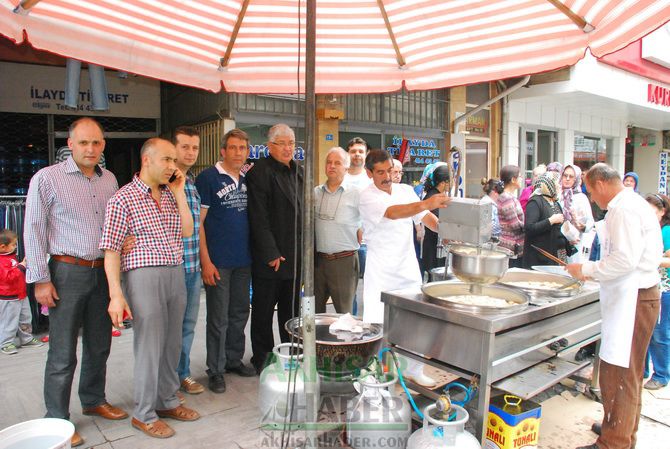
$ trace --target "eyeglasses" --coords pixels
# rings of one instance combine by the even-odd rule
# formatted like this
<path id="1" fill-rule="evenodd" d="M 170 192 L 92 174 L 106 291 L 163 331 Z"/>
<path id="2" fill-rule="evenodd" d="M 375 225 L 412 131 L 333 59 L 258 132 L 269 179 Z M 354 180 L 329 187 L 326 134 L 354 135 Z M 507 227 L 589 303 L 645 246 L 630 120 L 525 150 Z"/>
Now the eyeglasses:
<path id="1" fill-rule="evenodd" d="M 317 215 L 318 219 L 325 220 L 330 220 L 330 221 L 334 220 L 340 203 L 343 192 L 344 191 L 340 189 L 338 193 L 338 198 L 337 203 L 332 215 L 324 213 L 322 213 L 322 209 L 324 200 L 327 194 L 326 192 L 322 192 L 321 200 L 319 206 L 319 210 L 318 208 Z"/>
<path id="2" fill-rule="evenodd" d="M 271 143 L 278 146 L 278 147 L 285 148 L 294 148 L 295 146 L 295 142 L 291 141 L 292 142 L 269 142 Z"/>

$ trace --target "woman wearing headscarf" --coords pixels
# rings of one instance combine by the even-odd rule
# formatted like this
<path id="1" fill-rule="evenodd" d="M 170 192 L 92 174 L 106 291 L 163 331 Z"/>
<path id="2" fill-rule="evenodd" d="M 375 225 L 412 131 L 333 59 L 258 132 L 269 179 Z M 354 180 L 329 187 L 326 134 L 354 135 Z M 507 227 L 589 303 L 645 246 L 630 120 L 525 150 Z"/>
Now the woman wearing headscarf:
<path id="1" fill-rule="evenodd" d="M 557 265 L 553 261 L 538 252 L 531 245 L 541 248 L 563 261 L 567 261 L 569 244 L 561 231 L 561 225 L 564 221 L 564 215 L 558 200 L 558 181 L 560 174 L 549 170 L 537 180 L 535 193 L 531 196 L 526 208 L 524 256 L 523 263 L 523 268 L 530 268 L 534 265 Z"/>
<path id="2" fill-rule="evenodd" d="M 566 165 L 563 170 L 561 176 L 561 185 L 562 189 L 561 194 L 560 204 L 562 208 L 565 221 L 570 222 L 579 232 L 579 241 L 575 244 L 577 252 L 568 259 L 569 263 L 578 263 L 582 262 L 582 251 L 586 233 L 590 232 L 594 225 L 594 221 L 591 207 L 589 199 L 582 191 L 581 187 L 582 179 L 580 166 L 572 165 Z M 592 238 L 587 243 L 590 247 Z"/>
<path id="3" fill-rule="evenodd" d="M 499 196 L 504 190 L 504 184 L 501 180 L 494 178 L 489 179 L 483 178 L 482 181 L 483 190 L 485 194 L 480 201 L 481 204 L 491 203 L 493 205 L 492 214 L 492 237 L 499 240 L 501 232 L 500 222 L 499 222 L 497 202 Z"/>
<path id="4" fill-rule="evenodd" d="M 445 257 L 441 254 L 438 255 L 438 242 L 439 244 L 438 234 L 426 227 L 422 245 L 420 263 L 422 272 L 430 272 L 431 269 L 445 266 Z M 449 170 L 447 165 L 439 165 L 432 170 L 428 175 L 424 184 L 424 194 L 423 199 L 428 199 L 436 194 L 445 192 L 449 188 L 450 178 Z M 431 212 L 438 216 L 440 211 L 436 209 Z"/>
<path id="5" fill-rule="evenodd" d="M 633 188 L 635 192 L 639 193 L 639 177 L 637 173 L 631 171 L 625 174 L 623 179 L 623 183 L 625 187 Z"/>

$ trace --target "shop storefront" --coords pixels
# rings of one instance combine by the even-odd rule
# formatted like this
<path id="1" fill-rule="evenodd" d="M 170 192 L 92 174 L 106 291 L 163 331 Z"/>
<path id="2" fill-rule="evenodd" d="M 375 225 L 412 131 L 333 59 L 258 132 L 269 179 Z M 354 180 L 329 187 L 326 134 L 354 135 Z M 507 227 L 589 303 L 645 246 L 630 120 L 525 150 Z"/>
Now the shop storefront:
<path id="1" fill-rule="evenodd" d="M 574 66 L 554 73 L 555 82 L 533 83 L 509 96 L 508 134 L 504 138 L 503 163 L 518 164 L 527 175 L 537 164 L 550 162 L 573 163 L 586 170 L 598 161 L 608 163 L 622 173 L 633 169 L 642 172 L 640 186 L 643 191 L 657 191 L 659 184 L 659 163 L 662 153 L 668 150 L 664 143 L 664 130 L 670 129 L 670 60 L 663 66 L 659 64 L 663 57 L 668 60 L 667 51 L 655 55 L 655 63 L 644 59 L 642 49 L 645 39 L 632 44 L 625 49 L 600 59 L 588 55 Z M 670 48 L 670 36 L 665 29 L 660 29 L 667 40 L 664 49 Z"/>
<path id="2" fill-rule="evenodd" d="M 139 170 L 139 150 L 146 139 L 157 135 L 159 131 L 160 103 L 160 86 L 158 81 L 134 76 L 119 78 L 115 72 L 106 72 L 107 95 L 109 102 L 109 110 L 102 112 L 92 110 L 88 73 L 82 69 L 77 110 L 65 107 L 65 67 L 32 65 L 28 64 L 0 62 L 0 129 L 0 195 L 25 195 L 32 175 L 40 169 L 54 162 L 57 150 L 67 144 L 68 128 L 71 122 L 82 116 L 92 116 L 100 122 L 105 130 L 106 140 L 105 158 L 107 167 L 116 175 L 120 185 L 128 182 L 134 172 Z"/>

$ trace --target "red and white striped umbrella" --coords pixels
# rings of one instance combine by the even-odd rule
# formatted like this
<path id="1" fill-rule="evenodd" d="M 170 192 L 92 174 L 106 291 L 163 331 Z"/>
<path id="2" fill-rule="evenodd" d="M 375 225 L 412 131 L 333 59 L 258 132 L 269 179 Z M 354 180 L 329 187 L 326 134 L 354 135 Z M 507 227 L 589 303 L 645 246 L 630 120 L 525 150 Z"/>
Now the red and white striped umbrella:
<path id="1" fill-rule="evenodd" d="M 578 62 L 588 47 L 596 57 L 612 52 L 649 33 L 670 19 L 670 0 L 317 0 L 316 63 L 316 93 L 372 93 L 398 90 L 404 83 L 407 89 L 431 89 L 506 78 L 550 70 Z M 296 93 L 304 90 L 305 0 L 27 0 L 26 5 L 36 4 L 27 16 L 12 12 L 20 0 L 0 0 L 0 33 L 17 42 L 28 39 L 33 46 L 77 59 L 147 76 L 214 91 L 224 88 L 229 91 L 253 93 Z"/>

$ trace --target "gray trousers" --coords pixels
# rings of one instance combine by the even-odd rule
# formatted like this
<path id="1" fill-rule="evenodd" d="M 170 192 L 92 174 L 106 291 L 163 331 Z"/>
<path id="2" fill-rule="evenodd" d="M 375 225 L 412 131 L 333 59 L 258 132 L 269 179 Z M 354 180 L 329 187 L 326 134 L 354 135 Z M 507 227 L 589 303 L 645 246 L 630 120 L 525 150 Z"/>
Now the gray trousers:
<path id="1" fill-rule="evenodd" d="M 133 346 L 135 363 L 134 370 L 134 397 L 135 405 L 133 417 L 144 423 L 155 422 L 158 418 L 156 411 L 176 408 L 180 404 L 176 394 L 180 385 L 177 371 L 182 341 L 182 325 L 186 303 L 185 280 L 183 266 L 169 266 L 138 268 L 123 274 L 122 283 L 125 295 L 132 312 L 134 336 Z"/>
<path id="2" fill-rule="evenodd" d="M 12 343 L 19 345 L 30 342 L 33 338 L 32 331 L 32 316 L 28 299 L 24 298 L 23 300 L 0 300 L 0 348 Z"/>
<path id="3" fill-rule="evenodd" d="M 352 313 L 354 296 L 355 296 L 358 283 L 359 269 L 359 259 L 357 253 L 350 256 L 332 260 L 326 259 L 317 255 L 315 257 L 315 270 L 314 277 L 315 303 L 316 313 L 326 313 L 326 301 L 331 297 L 337 313 Z"/>
<path id="4" fill-rule="evenodd" d="M 52 259 L 49 263 L 51 278 L 60 300 L 56 301 L 56 307 L 49 309 L 49 346 L 44 378 L 44 398 L 47 411 L 46 417 L 69 419 L 69 408 L 72 383 L 77 361 L 77 342 L 80 328 L 82 330 L 82 350 L 81 368 L 78 392 L 82 407 L 94 407 L 105 403 L 106 364 L 110 352 L 112 323 L 108 313 L 109 297 L 107 280 L 103 267 L 91 268 L 56 261 Z"/>
<path id="5" fill-rule="evenodd" d="M 207 310 L 206 325 L 207 372 L 209 376 L 223 374 L 226 368 L 240 366 L 245 350 L 245 336 L 244 331 L 249 315 L 250 302 L 249 293 L 251 274 L 250 266 L 230 269 L 218 268 L 220 277 L 215 286 L 206 286 L 206 306 Z"/>

